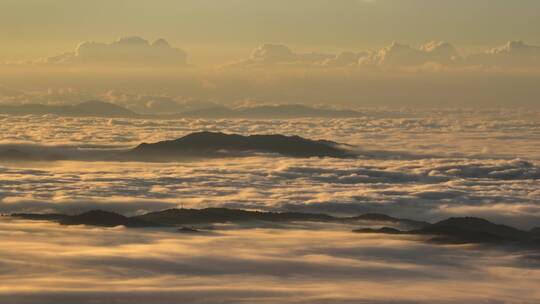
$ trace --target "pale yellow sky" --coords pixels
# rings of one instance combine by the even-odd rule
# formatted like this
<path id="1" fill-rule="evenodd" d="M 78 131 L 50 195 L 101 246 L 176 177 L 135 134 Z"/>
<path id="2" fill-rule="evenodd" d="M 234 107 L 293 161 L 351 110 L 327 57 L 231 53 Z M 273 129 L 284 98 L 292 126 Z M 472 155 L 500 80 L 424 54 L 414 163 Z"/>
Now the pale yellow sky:
<path id="1" fill-rule="evenodd" d="M 0 102 L 35 101 L 35 92 L 77 92 L 54 98 L 55 103 L 98 97 L 111 91 L 135 94 L 168 95 L 179 100 L 232 103 L 245 100 L 266 103 L 311 103 L 377 106 L 383 105 L 464 106 L 524 105 L 538 107 L 540 64 L 540 1 L 534 0 L 178 0 L 0 0 Z M 14 94 L 12 89 L 20 89 L 23 94 Z"/>
<path id="2" fill-rule="evenodd" d="M 464 51 L 489 48 L 500 45 L 509 40 L 524 40 L 534 44 L 540 44 L 540 1 L 532 0 L 509 1 L 505 0 L 376 0 L 372 1 L 354 0 L 190 0 L 96 0 L 90 1 L 68 0 L 0 0 L 0 60 L 32 59 L 72 51 L 79 42 L 88 40 L 108 42 L 127 35 L 138 35 L 151 40 L 162 37 L 167 39 L 174 45 L 185 49 L 195 63 L 217 63 L 229 59 L 243 57 L 254 47 L 263 43 L 282 43 L 300 50 L 330 51 L 345 50 L 357 51 L 367 48 L 384 46 L 395 40 L 415 45 L 432 40 L 446 40 L 458 45 Z"/>

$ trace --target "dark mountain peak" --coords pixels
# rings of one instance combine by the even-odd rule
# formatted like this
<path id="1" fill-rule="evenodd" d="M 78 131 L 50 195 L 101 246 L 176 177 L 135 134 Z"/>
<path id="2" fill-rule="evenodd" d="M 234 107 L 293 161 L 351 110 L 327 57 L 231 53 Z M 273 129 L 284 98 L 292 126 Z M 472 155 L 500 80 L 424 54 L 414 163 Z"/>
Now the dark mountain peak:
<path id="1" fill-rule="evenodd" d="M 86 212 L 79 215 L 70 216 L 59 221 L 62 225 L 88 225 L 92 226 L 113 227 L 119 226 L 134 227 L 144 227 L 157 226 L 138 219 L 130 218 L 124 216 L 116 213 L 106 211 L 98 210 L 91 210 L 93 211 Z"/>
<path id="2" fill-rule="evenodd" d="M 439 236 L 433 239 L 435 242 L 458 243 L 482 243 L 505 242 L 511 241 L 512 242 L 523 241 L 529 238 L 527 233 L 518 229 L 504 225 L 496 224 L 482 218 L 468 217 L 456 218 L 458 217 L 444 220 L 412 232 L 416 234 L 425 234 Z"/>
<path id="3" fill-rule="evenodd" d="M 91 210 L 78 215 L 75 217 L 84 218 L 93 218 L 97 217 L 106 218 L 110 218 L 121 219 L 126 218 L 125 216 L 112 212 L 101 210 Z"/>
<path id="4" fill-rule="evenodd" d="M 374 221 L 391 222 L 397 222 L 400 220 L 398 219 L 384 214 L 372 213 L 369 213 L 365 214 L 355 217 L 355 219 L 362 220 Z"/>
<path id="5" fill-rule="evenodd" d="M 198 132 L 194 132 L 177 139 L 173 142 L 197 142 L 201 141 L 202 142 L 214 140 L 224 140 L 241 139 L 243 136 L 235 134 L 228 134 L 221 132 L 202 131 Z"/>
<path id="6" fill-rule="evenodd" d="M 487 220 L 482 218 L 472 217 L 452 217 L 438 222 L 433 225 L 457 225 L 461 226 L 465 225 L 472 226 L 481 225 L 485 226 L 488 225 L 492 225 L 494 224 Z"/>
<path id="7" fill-rule="evenodd" d="M 403 234 L 403 232 L 397 229 L 390 227 L 383 227 L 379 229 L 368 228 L 364 228 L 355 230 L 353 230 L 353 232 L 360 233 L 371 233 L 390 234 Z"/>
<path id="8" fill-rule="evenodd" d="M 189 134 L 181 138 L 175 140 L 158 142 L 151 144 L 142 144 L 126 154 L 128 157 L 158 159 L 158 160 L 180 158 L 184 156 L 198 157 L 205 156 L 234 155 L 241 155 L 247 153 L 262 153 L 277 154 L 294 157 L 336 157 L 340 158 L 353 157 L 353 154 L 339 147 L 337 143 L 321 140 L 312 140 L 296 136 L 289 136 L 277 134 L 269 135 L 255 135 L 245 136 L 237 134 L 227 134 L 219 132 L 214 132 L 204 131 Z"/>
<path id="9" fill-rule="evenodd" d="M 371 233 L 404 234 L 430 236 L 427 241 L 436 243 L 447 244 L 486 244 L 499 245 L 510 244 L 520 246 L 538 248 L 540 245 L 538 235 L 532 231 L 526 232 L 509 226 L 493 223 L 485 219 L 472 217 L 454 217 L 432 224 L 427 223 L 424 227 L 418 229 L 407 231 L 401 231 L 393 228 L 371 229 L 359 229 L 353 231 L 359 233 Z"/>
<path id="10" fill-rule="evenodd" d="M 227 134 L 223 132 L 218 132 L 203 130 L 205 131 L 194 132 L 187 135 L 182 138 L 186 138 L 195 137 L 206 136 L 227 136 Z"/>
<path id="11" fill-rule="evenodd" d="M 514 235 L 522 231 L 505 225 L 497 224 L 491 222 L 485 219 L 472 217 L 454 217 L 436 223 L 431 226 L 438 227 L 453 227 L 465 229 L 475 231 L 481 231 L 493 233 L 500 235 Z"/>
<path id="12" fill-rule="evenodd" d="M 420 229 L 431 224 L 430 223 L 408 219 L 400 218 L 393 217 L 385 214 L 375 213 L 369 213 L 361 215 L 350 218 L 353 220 L 360 221 L 365 221 L 382 222 L 390 224 L 395 224 L 404 225 L 410 229 Z"/>
<path id="13" fill-rule="evenodd" d="M 272 222 L 305 221 L 335 221 L 339 219 L 323 214 L 315 214 L 293 213 L 286 212 L 282 213 L 276 212 L 265 212 L 223 208 L 207 208 L 205 209 L 170 209 L 162 211 L 150 213 L 136 217 L 145 221 L 167 225 L 182 225 L 209 224 L 233 222 L 265 221 Z"/>

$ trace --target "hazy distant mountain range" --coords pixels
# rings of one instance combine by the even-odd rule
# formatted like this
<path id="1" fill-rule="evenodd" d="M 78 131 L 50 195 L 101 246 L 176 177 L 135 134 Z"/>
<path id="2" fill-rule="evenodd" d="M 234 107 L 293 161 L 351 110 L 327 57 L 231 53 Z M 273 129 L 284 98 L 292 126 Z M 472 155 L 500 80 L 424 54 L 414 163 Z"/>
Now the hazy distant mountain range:
<path id="1" fill-rule="evenodd" d="M 108 227 L 124 226 L 132 228 L 157 227 L 173 227 L 180 228 L 180 232 L 195 232 L 205 229 L 208 225 L 229 223 L 233 224 L 250 223 L 252 227 L 260 227 L 267 223 L 286 223 L 299 222 L 338 223 L 362 226 L 383 226 L 383 229 L 363 228 L 352 231 L 358 233 L 365 233 L 402 234 L 424 236 L 426 241 L 444 244 L 474 244 L 515 245 L 529 248 L 540 249 L 540 228 L 535 228 L 529 231 L 520 230 L 512 227 L 493 223 L 484 219 L 468 217 L 458 218 L 451 218 L 434 223 L 430 223 L 408 219 L 396 218 L 382 214 L 366 214 L 349 217 L 336 217 L 331 215 L 293 212 L 266 212 L 219 208 L 209 208 L 205 209 L 172 209 L 130 217 L 123 216 L 115 213 L 97 210 L 91 211 L 77 215 L 53 214 L 12 214 L 13 217 L 31 220 L 41 220 L 57 222 L 63 225 L 82 225 Z"/>
<path id="2" fill-rule="evenodd" d="M 245 108 L 237 108 L 233 109 L 225 107 L 216 107 L 186 112 L 179 114 L 186 117 L 195 118 L 211 118 L 215 119 L 226 118 L 260 119 L 271 118 L 280 118 L 284 119 L 289 118 L 315 117 L 328 118 L 349 118 L 362 116 L 362 113 L 352 110 L 343 110 L 321 109 L 302 105 L 293 104 L 289 105 L 264 105 Z"/>
<path id="3" fill-rule="evenodd" d="M 16 105 L 6 105 L 0 104 L 0 114 L 19 115 L 43 115 L 50 114 L 62 116 L 89 117 L 107 117 L 130 118 L 161 119 L 190 118 L 222 119 L 229 118 L 256 119 L 283 119 L 309 117 L 340 118 L 349 118 L 362 116 L 361 112 L 350 110 L 321 109 L 303 105 L 267 105 L 239 108 L 232 108 L 217 106 L 213 107 L 170 114 L 141 114 L 137 113 L 115 104 L 99 101 L 89 101 L 74 105 L 65 105 L 61 106 L 57 105 L 32 104 Z"/>
<path id="4" fill-rule="evenodd" d="M 95 117 L 135 117 L 139 115 L 131 111 L 120 106 L 109 103 L 98 101 L 89 101 L 74 105 L 66 105 L 62 106 L 54 105 L 32 104 L 16 105 L 0 105 L 0 114 L 21 115 L 43 115 L 50 114 L 62 116 Z"/>

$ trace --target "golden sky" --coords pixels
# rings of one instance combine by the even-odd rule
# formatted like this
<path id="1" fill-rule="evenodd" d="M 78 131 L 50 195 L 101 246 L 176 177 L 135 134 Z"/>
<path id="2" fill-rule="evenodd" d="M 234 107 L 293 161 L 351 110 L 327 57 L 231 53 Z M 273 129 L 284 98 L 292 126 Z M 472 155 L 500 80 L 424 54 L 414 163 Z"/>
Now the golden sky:
<path id="1" fill-rule="evenodd" d="M 218 63 L 248 54 L 252 48 L 263 43 L 278 43 L 292 46 L 299 50 L 332 52 L 346 50 L 354 51 L 374 47 L 382 47 L 393 41 L 399 41 L 417 45 L 432 40 L 442 40 L 449 41 L 468 51 L 497 46 L 511 40 L 523 40 L 533 44 L 540 44 L 540 2 L 535 0 L 510 1 L 506 0 L 456 0 L 452 1 L 426 0 L 219 0 L 96 0 L 92 1 L 66 0 L 0 0 L 0 59 L 7 60 L 32 59 L 69 51 L 80 41 L 110 41 L 126 35 L 136 35 L 152 39 L 163 37 L 173 44 L 188 50 L 194 61 L 201 64 Z"/>
<path id="2" fill-rule="evenodd" d="M 60 0 L 0 0 L 0 98 L 2 102 L 25 101 L 37 91 L 79 92 L 75 96 L 101 96 L 110 91 L 170 96 L 182 99 L 229 103 L 248 100 L 269 103 L 304 103 L 343 104 L 358 106 L 401 105 L 453 106 L 474 105 L 514 105 L 538 106 L 540 63 L 540 1 L 534 0 L 294 0 L 96 0 L 92 1 Z M 25 94 L 14 94 L 14 89 L 22 90 Z M 66 102 L 62 97 L 54 102 Z"/>

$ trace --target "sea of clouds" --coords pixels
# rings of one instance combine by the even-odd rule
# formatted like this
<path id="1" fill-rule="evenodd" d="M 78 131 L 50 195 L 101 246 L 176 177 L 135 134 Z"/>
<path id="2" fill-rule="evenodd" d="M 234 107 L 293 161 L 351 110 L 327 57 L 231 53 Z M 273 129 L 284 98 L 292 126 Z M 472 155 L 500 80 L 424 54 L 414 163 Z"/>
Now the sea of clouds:
<path id="1" fill-rule="evenodd" d="M 62 153 L 73 160 L 53 162 L 4 162 L 0 164 L 0 212 L 62 212 L 75 213 L 98 208 L 130 214 L 183 206 L 197 208 L 216 206 L 265 210 L 289 210 L 347 215 L 374 212 L 431 221 L 451 216 L 479 216 L 524 228 L 540 226 L 540 126 L 537 113 L 522 113 L 518 111 L 497 111 L 485 112 L 458 110 L 416 112 L 366 111 L 366 116 L 357 119 L 237 120 L 212 120 L 186 119 L 170 121 L 121 119 L 73 118 L 50 116 L 1 117 L 0 145 L 2 149 L 14 148 L 36 153 Z M 112 155 L 119 149 L 127 149 L 141 143 L 177 138 L 189 133 L 203 130 L 246 134 L 273 133 L 293 134 L 315 139 L 328 139 L 351 145 L 361 156 L 357 159 L 295 159 L 283 157 L 254 155 L 250 157 L 237 158 L 188 160 L 176 163 L 141 163 L 96 161 L 104 155 Z"/>
<path id="2" fill-rule="evenodd" d="M 479 216 L 525 229 L 540 225 L 540 115 L 531 111 L 434 110 L 421 112 L 405 110 L 365 110 L 365 116 L 357 119 L 205 120 L 198 119 L 160 120 L 74 118 L 51 116 L 0 116 L 0 150 L 14 148 L 33 153 L 61 153 L 71 160 L 26 162 L 0 161 L 0 213 L 29 212 L 58 212 L 74 214 L 93 209 L 103 209 L 129 215 L 178 207 L 204 208 L 213 206 L 261 210 L 317 212 L 346 215 L 376 212 L 413 219 L 434 221 L 452 216 Z M 297 225 L 251 229 L 232 227 L 198 235 L 185 235 L 168 228 L 146 229 L 72 227 L 0 217 L 0 302 L 17 304 L 110 303 L 325 303 L 474 303 L 537 303 L 540 259 L 537 252 L 520 251 L 461 245 L 442 246 L 421 242 L 414 237 L 355 234 L 351 225 Z M 358 159 L 309 158 L 305 159 L 257 155 L 239 158 L 193 159 L 172 163 L 146 163 L 105 161 L 101 158 L 142 143 L 175 138 L 200 130 L 247 134 L 279 133 L 332 140 L 349 145 L 361 155 Z"/>

